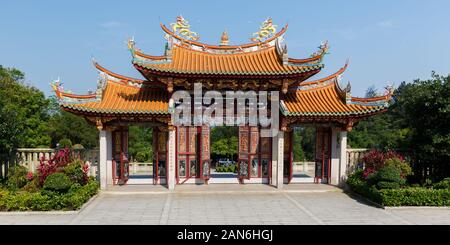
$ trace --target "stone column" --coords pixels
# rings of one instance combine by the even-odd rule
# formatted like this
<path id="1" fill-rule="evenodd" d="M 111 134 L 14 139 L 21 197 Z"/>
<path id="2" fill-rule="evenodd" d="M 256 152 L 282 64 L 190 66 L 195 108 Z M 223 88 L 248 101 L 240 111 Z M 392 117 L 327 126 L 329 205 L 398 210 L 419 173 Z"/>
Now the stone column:
<path id="1" fill-rule="evenodd" d="M 340 162 L 339 181 L 339 186 L 344 186 L 347 179 L 347 131 L 341 131 L 340 134 Z"/>
<path id="2" fill-rule="evenodd" d="M 278 159 L 277 176 L 278 180 L 277 183 L 277 187 L 278 189 L 282 189 L 283 188 L 284 180 L 284 156 L 284 132 L 282 131 L 281 130 L 278 134 Z"/>
<path id="3" fill-rule="evenodd" d="M 330 184 L 338 186 L 343 186 L 346 180 L 347 158 L 347 131 L 343 131 L 339 128 L 332 128 L 331 151 L 331 175 Z"/>
<path id="4" fill-rule="evenodd" d="M 168 135 L 167 146 L 168 144 L 168 152 L 167 156 L 168 160 L 167 184 L 169 190 L 174 190 L 176 181 L 175 176 L 175 168 L 176 164 L 175 161 L 175 147 L 176 131 L 174 130 L 169 130 Z"/>
<path id="5" fill-rule="evenodd" d="M 112 143 L 113 145 L 112 138 L 112 132 L 110 131 L 106 131 L 106 144 L 107 148 L 106 165 L 106 170 L 107 182 L 106 180 L 107 185 L 113 185 L 113 166 L 112 159 L 113 161 Z"/>
<path id="6" fill-rule="evenodd" d="M 107 175 L 108 147 L 108 132 L 105 130 L 100 130 L 99 133 L 99 149 L 100 147 L 99 158 L 100 156 L 99 163 L 100 187 L 102 190 L 106 189 L 107 185 L 107 179 L 108 179 Z"/>
<path id="7" fill-rule="evenodd" d="M 279 131 L 277 136 L 273 137 L 272 140 L 272 170 L 271 179 L 272 183 L 271 184 L 279 189 L 283 188 L 284 177 L 283 173 L 284 141 L 284 132 L 280 131 Z"/>
<path id="8" fill-rule="evenodd" d="M 331 172 L 331 176 L 329 179 L 329 184 L 334 185 L 338 185 L 339 183 L 340 162 L 340 138 L 339 140 L 340 134 L 340 129 L 338 128 L 332 128 L 331 137 Z"/>

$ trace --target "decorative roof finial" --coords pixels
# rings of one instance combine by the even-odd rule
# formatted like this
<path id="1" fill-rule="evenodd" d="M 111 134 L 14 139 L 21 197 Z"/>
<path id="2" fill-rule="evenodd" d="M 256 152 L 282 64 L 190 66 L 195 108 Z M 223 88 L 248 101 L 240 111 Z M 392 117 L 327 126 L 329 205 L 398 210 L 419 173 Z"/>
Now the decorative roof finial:
<path id="1" fill-rule="evenodd" d="M 190 30 L 190 25 L 188 21 L 184 19 L 180 14 L 178 17 L 177 15 L 176 21 L 175 23 L 171 23 L 172 31 L 177 34 L 182 36 L 190 40 L 194 40 L 194 41 L 199 39 L 199 35 L 197 33 Z"/>
<path id="2" fill-rule="evenodd" d="M 223 32 L 221 37 L 221 41 L 220 45 L 228 45 L 229 41 L 229 37 L 227 31 L 228 30 L 224 30 L 224 32 Z"/>
<path id="3" fill-rule="evenodd" d="M 272 20 L 273 19 L 269 17 L 264 21 L 260 27 L 260 30 L 257 32 L 253 33 L 253 38 L 251 38 L 252 41 L 257 42 L 261 42 L 266 40 L 275 34 L 276 32 L 277 25 L 274 25 Z"/>

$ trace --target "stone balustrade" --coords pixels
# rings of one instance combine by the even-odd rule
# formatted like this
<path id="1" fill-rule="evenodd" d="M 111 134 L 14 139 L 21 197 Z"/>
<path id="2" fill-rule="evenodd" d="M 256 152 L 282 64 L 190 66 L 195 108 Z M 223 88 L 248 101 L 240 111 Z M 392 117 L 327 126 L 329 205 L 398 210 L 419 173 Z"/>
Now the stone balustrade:
<path id="1" fill-rule="evenodd" d="M 55 149 L 49 148 L 18 148 L 17 151 L 16 158 L 10 162 L 4 163 L 0 163 L 0 177 L 4 177 L 7 175 L 8 169 L 10 166 L 17 163 L 18 164 L 24 166 L 31 171 L 35 172 L 40 163 L 40 160 L 43 156 L 46 160 L 55 155 Z M 85 163 L 89 164 L 89 175 L 92 176 L 97 177 L 98 173 L 99 155 L 99 150 L 85 150 L 78 152 L 74 152 L 75 155 L 80 157 Z M 146 163 L 132 162 L 128 164 L 130 166 L 129 170 L 131 175 L 151 175 L 152 171 L 153 163 Z"/>
<path id="2" fill-rule="evenodd" d="M 362 148 L 360 149 L 347 149 L 347 174 L 351 174 L 352 173 L 359 168 L 363 168 L 364 167 L 361 161 L 364 155 L 365 154 L 370 151 L 370 149 Z"/>
<path id="3" fill-rule="evenodd" d="M 42 157 L 48 159 L 55 154 L 55 149 L 47 148 L 19 148 L 17 151 L 17 158 L 10 162 L 17 163 L 26 167 L 31 171 L 36 171 Z M 359 167 L 363 167 L 361 164 L 361 160 L 365 153 L 366 153 L 371 149 L 347 149 L 347 174 L 354 172 Z M 99 150 L 85 150 L 80 153 L 80 157 L 90 166 L 89 175 L 97 177 L 98 173 L 99 155 Z M 130 175 L 137 175 L 141 174 L 150 175 L 152 172 L 153 163 L 146 163 L 130 162 Z M 294 162 L 294 172 L 307 172 L 314 168 L 314 162 Z M 11 163 L 0 163 L 0 177 L 5 177 L 8 169 Z"/>

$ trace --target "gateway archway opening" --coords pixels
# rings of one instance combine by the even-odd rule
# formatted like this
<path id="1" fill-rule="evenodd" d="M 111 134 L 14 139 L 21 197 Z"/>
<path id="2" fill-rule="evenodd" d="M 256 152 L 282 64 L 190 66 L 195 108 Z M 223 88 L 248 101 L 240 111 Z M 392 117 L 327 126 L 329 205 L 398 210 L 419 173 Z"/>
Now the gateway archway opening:
<path id="1" fill-rule="evenodd" d="M 211 177 L 208 183 L 239 183 L 238 178 L 238 132 L 238 127 L 232 127 L 223 126 L 219 127 L 215 127 L 211 128 Z"/>

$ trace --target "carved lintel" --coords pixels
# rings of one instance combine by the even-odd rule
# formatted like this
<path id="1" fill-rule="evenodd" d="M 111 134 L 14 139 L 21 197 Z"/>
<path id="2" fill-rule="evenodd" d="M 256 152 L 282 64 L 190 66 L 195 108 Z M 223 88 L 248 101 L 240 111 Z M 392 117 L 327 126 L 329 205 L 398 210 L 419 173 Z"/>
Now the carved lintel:
<path id="1" fill-rule="evenodd" d="M 167 91 L 170 93 L 172 93 L 174 88 L 174 85 L 173 78 L 169 77 L 171 78 L 168 78 L 167 85 Z"/>
<path id="2" fill-rule="evenodd" d="M 101 118 L 97 118 L 96 121 L 96 126 L 99 131 L 103 130 L 103 123 Z"/>
<path id="3" fill-rule="evenodd" d="M 155 117 L 156 121 L 169 125 L 171 120 L 171 118 L 169 117 L 156 117 L 156 119 Z"/>
<path id="4" fill-rule="evenodd" d="M 282 88 L 282 93 L 285 94 L 288 92 L 289 82 L 289 80 L 285 79 L 283 79 Z"/>
<path id="5" fill-rule="evenodd" d="M 173 79 L 173 83 L 177 86 L 184 86 L 184 85 L 187 81 L 187 79 L 181 78 L 175 78 L 177 79 Z"/>
<path id="6" fill-rule="evenodd" d="M 168 127 L 166 126 L 159 126 L 158 129 L 160 132 L 168 132 Z"/>
<path id="7" fill-rule="evenodd" d="M 354 119 L 348 119 L 346 123 L 344 125 L 343 130 L 348 131 L 348 132 L 352 131 L 353 127 L 357 121 Z"/>
<path id="8" fill-rule="evenodd" d="M 269 80 L 269 82 L 278 86 L 282 85 L 282 81 L 280 80 Z"/>

